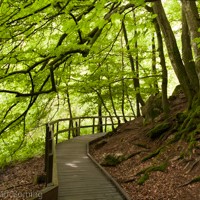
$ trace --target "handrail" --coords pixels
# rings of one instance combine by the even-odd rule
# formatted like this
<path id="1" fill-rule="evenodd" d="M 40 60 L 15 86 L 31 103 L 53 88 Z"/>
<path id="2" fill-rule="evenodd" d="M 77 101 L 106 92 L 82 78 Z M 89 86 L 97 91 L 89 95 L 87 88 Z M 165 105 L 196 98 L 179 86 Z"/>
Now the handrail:
<path id="1" fill-rule="evenodd" d="M 53 126 L 54 125 L 46 124 L 46 128 L 45 147 L 45 164 L 46 182 L 46 187 L 39 192 L 37 196 L 30 199 L 31 200 L 57 200 L 58 198 L 58 180 L 57 171 L 56 154 L 56 150 L 55 148 Z"/>
<path id="2" fill-rule="evenodd" d="M 112 118 L 110 117 L 115 118 L 117 119 L 117 117 L 120 118 L 124 117 L 127 118 L 131 119 L 136 117 L 131 115 L 129 116 L 130 115 L 126 116 L 89 116 L 91 117 L 86 116 L 78 117 L 74 117 L 72 118 L 73 120 L 82 119 L 88 119 L 99 118 L 97 119 L 102 118 Z M 61 118 L 62 119 L 58 119 L 50 122 L 48 123 L 51 124 L 51 125 L 57 123 L 58 122 L 71 120 L 71 118 Z"/>
<path id="3" fill-rule="evenodd" d="M 56 139 L 56 145 L 58 142 L 58 135 L 61 133 L 68 132 L 68 139 L 70 139 L 71 135 L 71 131 L 73 136 L 74 137 L 79 136 L 82 128 L 92 128 L 92 134 L 96 133 L 95 132 L 95 130 L 96 126 L 99 130 L 101 126 L 103 128 L 101 129 L 102 131 L 104 126 L 104 132 L 107 132 L 107 128 L 108 126 L 112 126 L 112 129 L 115 125 L 119 125 L 119 121 L 121 122 L 122 120 L 124 123 L 124 119 L 129 118 L 129 121 L 135 117 L 133 116 L 93 116 L 89 117 L 84 116 L 84 117 L 65 118 L 60 119 L 49 122 L 49 126 L 50 125 L 53 127 L 54 135 Z M 86 119 L 91 119 L 92 122 L 89 124 L 82 125 L 81 122 L 81 120 L 85 120 Z M 67 122 L 67 121 L 69 122 L 67 127 L 67 123 L 65 124 L 64 128 L 60 128 L 60 122 Z M 96 124 L 96 119 L 99 120 Z M 71 121 L 73 125 L 71 128 L 71 123 Z M 113 119 L 115 119 L 116 122 L 115 123 Z M 110 118 L 110 122 L 109 120 Z M 100 122 L 101 120 L 101 124 Z"/>
<path id="4" fill-rule="evenodd" d="M 50 122 L 46 124 L 45 155 L 45 161 L 46 183 L 46 187 L 42 192 L 42 200 L 51 200 L 49 199 L 57 200 L 58 196 L 58 185 L 57 170 L 56 155 L 56 151 L 55 147 L 54 138 L 55 136 L 56 142 L 57 145 L 58 141 L 58 135 L 59 133 L 68 132 L 73 131 L 73 135 L 74 137 L 80 135 L 80 129 L 83 128 L 87 128 L 92 127 L 92 132 L 94 135 L 95 129 L 95 127 L 104 127 L 106 133 L 106 129 L 108 125 L 114 127 L 114 125 L 119 125 L 119 123 L 118 119 L 122 118 L 124 122 L 124 119 L 129 118 L 130 121 L 135 116 L 100 116 L 102 117 L 96 116 L 94 116 L 90 117 L 84 117 L 66 118 L 60 119 Z M 61 122 L 65 122 L 68 121 L 74 123 L 75 121 L 75 126 L 71 126 L 76 128 L 71 128 L 70 125 L 71 123 L 68 124 L 68 128 L 60 129 L 59 123 Z M 82 125 L 81 124 L 81 120 L 83 119 L 92 119 L 92 124 Z M 96 125 L 95 121 L 96 119 L 101 119 Z M 109 123 L 107 119 L 112 118 L 110 121 L 113 123 Z M 117 123 L 113 122 L 114 117 L 117 121 Z M 100 121 L 101 123 L 100 125 L 99 123 Z M 104 123 L 103 121 L 104 118 Z M 38 198 L 34 199 L 35 200 Z"/>
<path id="5" fill-rule="evenodd" d="M 50 197 L 56 200 L 58 195 L 58 183 L 57 172 L 56 153 L 54 139 L 54 134 L 53 130 L 54 128 L 52 125 L 48 124 L 46 124 L 46 133 L 45 152 L 45 164 L 46 182 L 46 191 L 48 191 L 44 194 L 42 199 L 50 199 Z"/>

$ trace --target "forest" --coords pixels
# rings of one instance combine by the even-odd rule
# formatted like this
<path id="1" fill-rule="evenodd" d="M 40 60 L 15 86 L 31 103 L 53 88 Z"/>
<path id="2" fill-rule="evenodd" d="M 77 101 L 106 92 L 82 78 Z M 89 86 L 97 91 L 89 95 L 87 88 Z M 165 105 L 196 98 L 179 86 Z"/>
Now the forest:
<path id="1" fill-rule="evenodd" d="M 181 122 L 178 128 L 180 138 L 182 134 L 197 134 L 200 128 L 200 2 L 192 0 L 63 0 L 0 0 L 0 108 L 1 112 L 0 121 L 0 168 L 16 160 L 24 160 L 35 155 L 42 154 L 44 150 L 44 124 L 53 120 L 67 117 L 71 118 L 82 116 L 120 116 L 131 115 L 135 117 L 145 116 L 145 123 L 155 118 L 159 113 L 164 113 L 164 119 L 168 119 L 170 115 L 170 104 L 168 99 L 175 87 L 179 84 L 187 100 L 186 109 L 180 114 Z M 151 111 L 158 97 L 160 100 L 159 111 Z M 147 106 L 149 97 L 154 100 Z"/>

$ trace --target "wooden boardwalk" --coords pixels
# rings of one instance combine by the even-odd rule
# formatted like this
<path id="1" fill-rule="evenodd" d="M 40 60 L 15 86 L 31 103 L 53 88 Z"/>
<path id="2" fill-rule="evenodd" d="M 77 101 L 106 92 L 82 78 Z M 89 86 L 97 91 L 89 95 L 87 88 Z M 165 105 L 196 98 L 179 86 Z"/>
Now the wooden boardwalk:
<path id="1" fill-rule="evenodd" d="M 70 140 L 57 144 L 57 157 L 58 179 L 59 188 L 58 193 L 58 200 L 121 200 L 125 199 L 118 190 L 104 174 L 94 163 L 87 155 L 87 143 L 92 140 L 100 136 L 100 134 L 93 134 L 95 135 L 80 136 Z M 101 136 L 103 135 L 101 132 Z"/>

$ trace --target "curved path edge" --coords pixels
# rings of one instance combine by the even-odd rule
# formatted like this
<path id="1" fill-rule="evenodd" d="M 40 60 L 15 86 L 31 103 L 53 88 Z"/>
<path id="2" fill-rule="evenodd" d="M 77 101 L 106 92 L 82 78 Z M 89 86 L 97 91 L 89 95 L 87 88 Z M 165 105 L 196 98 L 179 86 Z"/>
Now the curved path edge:
<path id="1" fill-rule="evenodd" d="M 93 139 L 95 140 L 93 140 L 89 141 L 87 144 L 87 155 L 92 161 L 104 174 L 107 178 L 118 190 L 125 199 L 126 200 L 131 200 L 130 196 L 128 195 L 115 179 L 100 165 L 90 153 L 89 148 L 90 148 L 89 146 L 93 143 L 98 141 L 106 137 L 106 135 Z"/>

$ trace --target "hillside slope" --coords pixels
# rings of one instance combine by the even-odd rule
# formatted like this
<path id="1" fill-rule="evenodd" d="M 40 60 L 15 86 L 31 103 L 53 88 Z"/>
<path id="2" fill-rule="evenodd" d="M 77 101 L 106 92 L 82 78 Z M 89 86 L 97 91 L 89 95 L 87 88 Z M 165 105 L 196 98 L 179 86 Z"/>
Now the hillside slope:
<path id="1" fill-rule="evenodd" d="M 170 99 L 171 110 L 169 119 L 164 121 L 163 114 L 159 115 L 153 122 L 146 124 L 144 123 L 144 119 L 141 117 L 127 123 L 120 125 L 115 132 L 109 134 L 105 137 L 90 146 L 90 152 L 99 163 L 112 175 L 131 197 L 134 200 L 189 200 L 200 200 L 200 145 L 200 132 L 190 133 L 180 137 L 177 128 L 181 122 L 179 113 L 182 113 L 186 108 L 186 100 L 183 94 L 181 93 Z"/>

